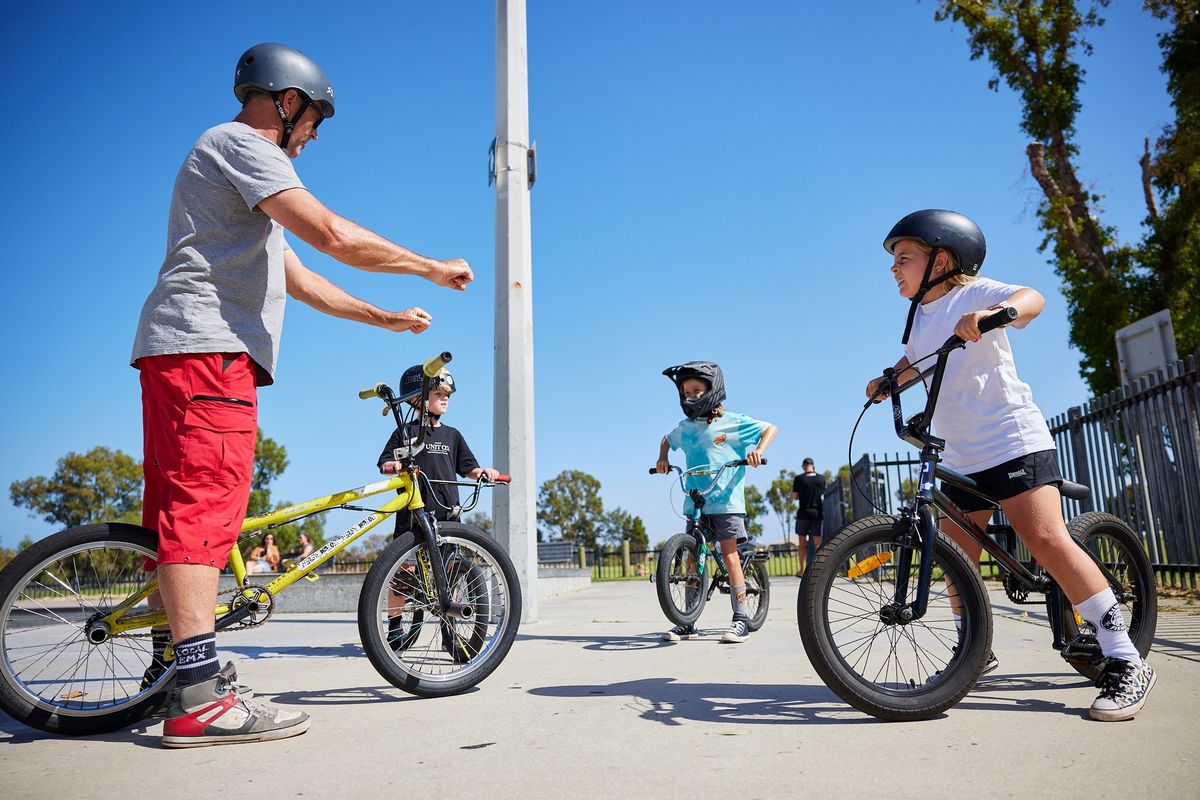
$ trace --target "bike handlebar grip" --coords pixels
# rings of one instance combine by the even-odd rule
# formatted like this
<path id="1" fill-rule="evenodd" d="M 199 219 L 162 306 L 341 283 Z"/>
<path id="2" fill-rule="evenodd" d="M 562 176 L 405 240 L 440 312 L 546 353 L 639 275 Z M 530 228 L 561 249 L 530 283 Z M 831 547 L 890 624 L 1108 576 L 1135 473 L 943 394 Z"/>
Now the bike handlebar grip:
<path id="1" fill-rule="evenodd" d="M 981 333 L 985 333 L 1013 322 L 1018 318 L 1018 311 L 1012 307 L 1006 307 L 999 310 L 995 313 L 981 320 L 978 327 Z"/>
<path id="2" fill-rule="evenodd" d="M 495 480 L 496 483 L 501 483 L 508 484 L 512 482 L 512 476 L 505 474 L 500 474 Z"/>
<path id="3" fill-rule="evenodd" d="M 380 396 L 379 391 L 380 387 L 384 384 L 379 384 L 369 389 L 362 390 L 358 394 L 359 398 L 365 400 Z"/>
<path id="4" fill-rule="evenodd" d="M 653 468 L 649 468 L 648 474 L 653 475 L 657 474 L 657 468 L 655 467 L 651 467 Z"/>
<path id="5" fill-rule="evenodd" d="M 452 360 L 452 354 L 446 351 L 437 356 L 425 362 L 423 366 L 424 375 L 430 378 L 435 378 L 443 367 Z"/>

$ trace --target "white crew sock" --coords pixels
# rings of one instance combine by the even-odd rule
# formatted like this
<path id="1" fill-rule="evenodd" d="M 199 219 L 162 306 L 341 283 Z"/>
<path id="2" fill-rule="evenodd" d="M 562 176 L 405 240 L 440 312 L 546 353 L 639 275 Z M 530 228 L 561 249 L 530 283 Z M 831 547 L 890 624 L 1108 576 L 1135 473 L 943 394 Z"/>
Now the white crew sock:
<path id="1" fill-rule="evenodd" d="M 1097 640 L 1105 657 L 1123 660 L 1139 666 L 1142 662 L 1141 657 L 1130 638 L 1121 607 L 1117 602 L 1111 587 L 1107 588 L 1088 598 L 1075 607 L 1083 618 L 1095 628 Z"/>

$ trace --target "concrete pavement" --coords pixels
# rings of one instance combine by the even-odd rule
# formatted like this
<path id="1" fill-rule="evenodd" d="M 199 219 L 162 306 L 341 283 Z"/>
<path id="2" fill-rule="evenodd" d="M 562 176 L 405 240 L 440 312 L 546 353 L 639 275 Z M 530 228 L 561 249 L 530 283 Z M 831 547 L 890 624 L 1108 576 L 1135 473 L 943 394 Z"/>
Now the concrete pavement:
<path id="1" fill-rule="evenodd" d="M 1096 689 L 1074 673 L 1050 649 L 1037 606 L 1014 607 L 999 593 L 992 593 L 996 614 L 994 648 L 1001 665 L 960 704 L 939 719 L 918 723 L 882 723 L 848 708 L 823 686 L 803 653 L 795 623 L 796 578 L 774 580 L 771 612 L 766 626 L 740 646 L 717 643 L 730 614 L 725 602 L 713 602 L 700 622 L 709 634 L 699 640 L 667 644 L 658 637 L 666 627 L 649 581 L 608 583 L 540 602 L 541 622 L 524 626 L 506 662 L 484 684 L 461 696 L 429 700 L 408 696 L 384 682 L 362 655 L 353 614 L 280 614 L 261 629 L 219 636 L 222 656 L 236 659 L 242 679 L 266 699 L 306 710 L 315 721 L 306 735 L 274 743 L 167 751 L 159 746 L 160 722 L 104 736 L 70 739 L 47 736 L 0 715 L 0 794 L 9 799 L 50 797 L 129 798 L 145 791 L 156 797 L 373 797 L 385 792 L 450 798 L 655 795 L 682 793 L 704 797 L 828 796 L 1129 798 L 1195 796 L 1200 755 L 1200 616 L 1166 612 L 1160 617 L 1159 642 L 1150 659 L 1160 678 L 1146 709 L 1132 722 L 1104 724 L 1086 718 Z"/>

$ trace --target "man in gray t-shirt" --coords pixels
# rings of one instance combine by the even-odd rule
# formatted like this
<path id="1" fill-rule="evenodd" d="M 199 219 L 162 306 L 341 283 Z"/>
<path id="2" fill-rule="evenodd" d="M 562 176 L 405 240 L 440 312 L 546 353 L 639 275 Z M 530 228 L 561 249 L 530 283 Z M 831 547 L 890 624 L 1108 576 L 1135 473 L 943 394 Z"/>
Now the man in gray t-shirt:
<path id="1" fill-rule="evenodd" d="M 154 658 L 143 682 L 152 687 L 166 669 L 165 645 L 173 639 L 177 680 L 163 734 L 165 746 L 183 747 L 284 738 L 307 730 L 308 715 L 240 697 L 232 665 L 218 670 L 214 631 L 217 579 L 238 536 L 249 498 L 257 425 L 256 387 L 274 382 L 286 295 L 333 316 L 376 325 L 392 331 L 422 333 L 432 317 L 420 308 L 389 312 L 358 299 L 305 267 L 283 237 L 286 231 L 345 264 L 367 271 L 418 275 L 442 286 L 462 291 L 474 276 L 465 260 L 438 261 L 411 252 L 331 212 L 306 190 L 290 162 L 317 136 L 317 127 L 334 113 L 334 92 L 324 72 L 307 56 L 282 44 L 261 44 L 243 54 L 235 71 L 234 91 L 243 108 L 235 119 L 202 133 L 177 175 L 170 209 L 166 257 L 139 319 L 131 360 L 141 373 L 145 446 L 144 525 L 158 533 L 157 569 L 161 598 L 171 629 L 155 631 Z"/>

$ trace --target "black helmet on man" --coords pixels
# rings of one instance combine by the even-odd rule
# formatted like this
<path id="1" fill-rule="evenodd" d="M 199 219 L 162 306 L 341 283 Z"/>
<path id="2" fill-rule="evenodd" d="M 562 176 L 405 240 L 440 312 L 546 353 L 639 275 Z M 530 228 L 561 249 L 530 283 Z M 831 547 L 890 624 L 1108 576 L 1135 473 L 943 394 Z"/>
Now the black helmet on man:
<path id="1" fill-rule="evenodd" d="M 958 262 L 958 267 L 962 274 L 974 276 L 979 273 L 986 254 L 986 243 L 982 231 L 972 220 L 962 214 L 950 210 L 928 209 L 910 213 L 894 225 L 883 242 L 884 249 L 892 253 L 897 242 L 904 239 L 918 240 L 928 246 L 947 250 L 953 253 Z"/>
<path id="2" fill-rule="evenodd" d="M 919 289 L 912 300 L 901 344 L 907 344 L 916 311 L 927 292 L 935 286 L 959 274 L 974 277 L 979 273 L 986 255 L 986 243 L 982 232 L 976 223 L 961 213 L 938 209 L 925 209 L 908 214 L 895 224 L 884 239 L 883 248 L 892 254 L 898 241 L 909 239 L 918 241 L 933 249 L 929 256 Z M 938 250 L 945 250 L 951 253 L 958 263 L 954 268 L 930 281 Z"/>
<path id="3" fill-rule="evenodd" d="M 419 400 L 424 374 L 422 364 L 417 364 L 407 369 L 403 374 L 399 385 L 400 393 L 398 399 L 415 404 Z M 445 389 L 449 395 L 456 390 L 454 379 L 449 370 L 442 368 L 434 378 L 430 379 L 430 391 L 439 388 Z"/>
<path id="4" fill-rule="evenodd" d="M 234 92 L 239 102 L 244 103 L 249 92 L 256 88 L 272 96 L 285 127 L 284 136 L 280 146 L 286 148 L 295 125 L 310 105 L 317 105 L 323 119 L 334 115 L 334 93 L 330 81 L 322 69 L 308 56 L 292 47 L 276 43 L 263 43 L 251 47 L 239 58 L 235 71 Z M 281 93 L 294 88 L 304 98 L 300 108 L 289 120 L 278 100 Z"/>
<path id="5" fill-rule="evenodd" d="M 687 419 L 712 419 L 717 409 L 726 398 L 722 370 L 716 362 L 694 361 L 665 369 L 662 374 L 672 380 L 680 394 L 680 405 Z M 695 398 L 684 397 L 681 384 L 688 379 L 698 379 L 706 383 L 709 388 L 705 393 Z"/>

